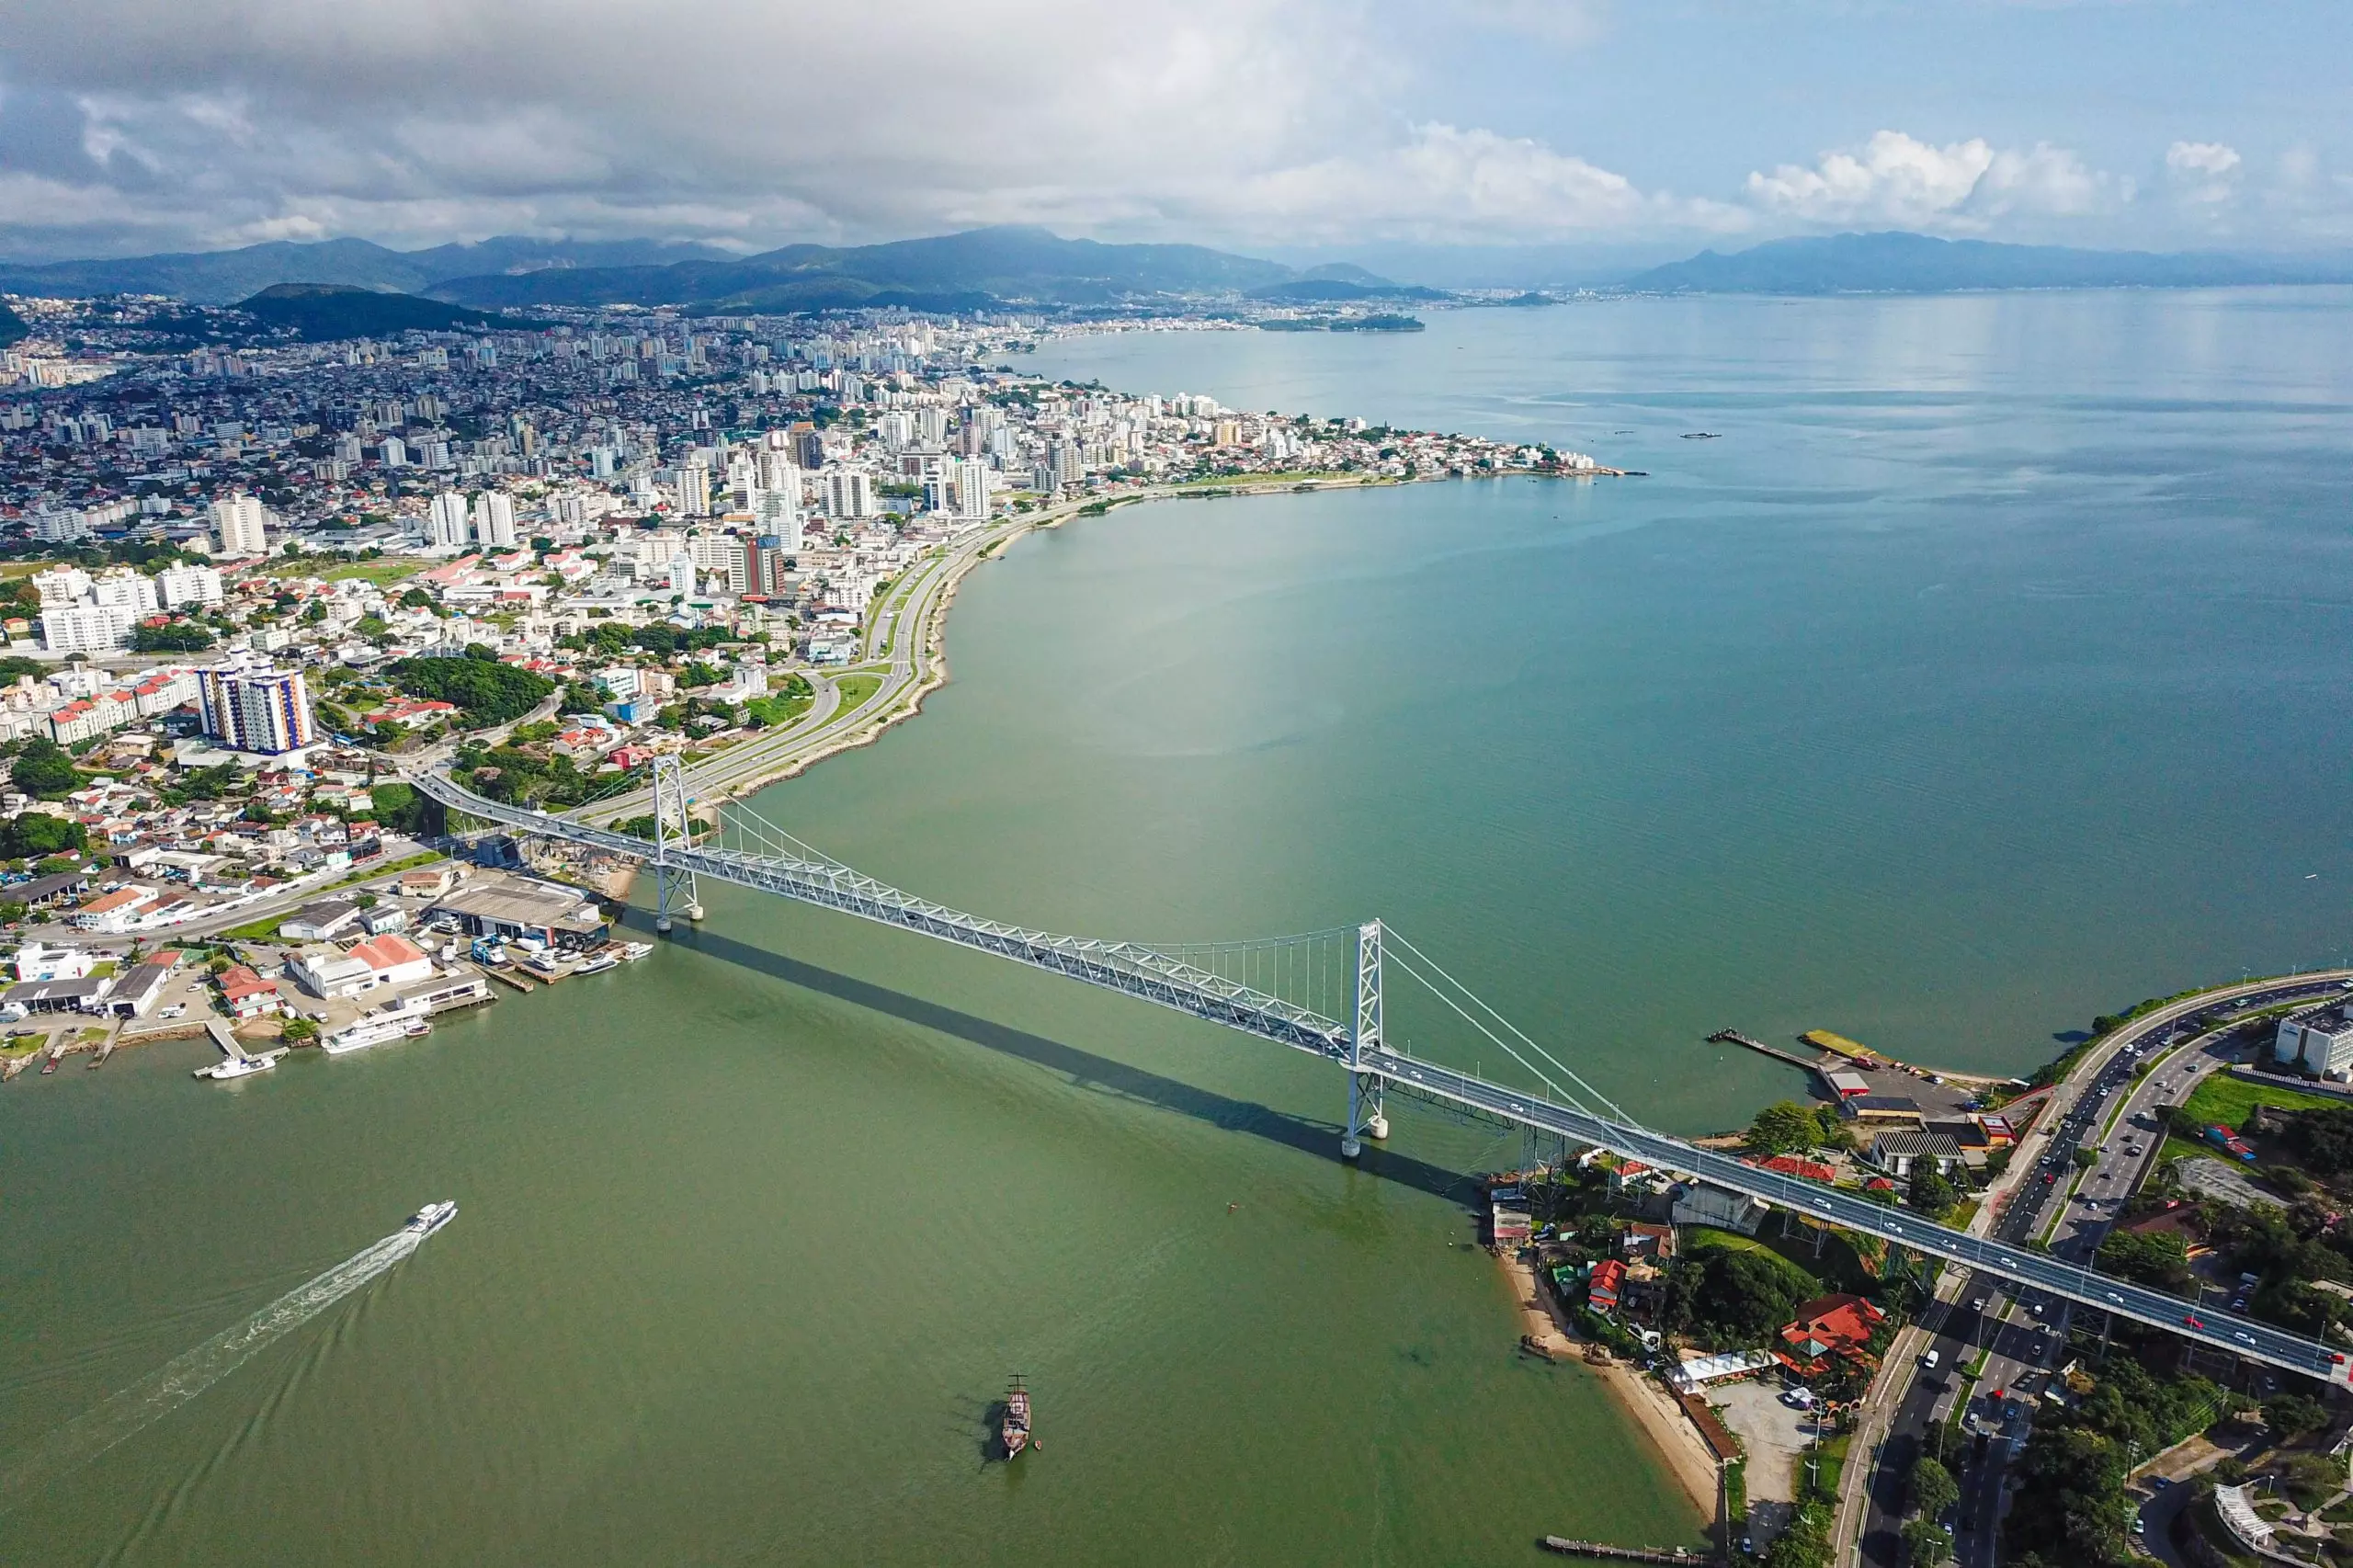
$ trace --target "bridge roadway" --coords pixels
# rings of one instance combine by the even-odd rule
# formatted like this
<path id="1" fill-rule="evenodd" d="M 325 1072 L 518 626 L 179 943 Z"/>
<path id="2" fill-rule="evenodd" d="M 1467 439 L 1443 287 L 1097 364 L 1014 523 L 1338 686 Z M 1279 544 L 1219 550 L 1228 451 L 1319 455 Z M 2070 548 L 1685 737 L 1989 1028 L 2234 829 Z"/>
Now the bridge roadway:
<path id="1" fill-rule="evenodd" d="M 915 897 L 840 865 L 722 848 L 673 846 L 661 852 L 670 868 L 818 905 L 978 949 L 1175 1009 L 1310 1053 L 1405 1092 L 1609 1151 L 2088 1306 L 2169 1331 L 2224 1352 L 2324 1381 L 2353 1384 L 2353 1365 L 2342 1352 L 2259 1321 L 2202 1307 L 2027 1248 L 1965 1233 L 1828 1186 L 1776 1173 L 1661 1133 L 1557 1103 L 1375 1044 L 1358 1053 L 1348 1026 L 1141 945 L 1066 937 L 992 922 Z M 657 846 L 644 839 L 474 795 L 441 775 L 419 771 L 410 781 L 446 807 L 530 835 L 551 836 L 654 862 Z"/>

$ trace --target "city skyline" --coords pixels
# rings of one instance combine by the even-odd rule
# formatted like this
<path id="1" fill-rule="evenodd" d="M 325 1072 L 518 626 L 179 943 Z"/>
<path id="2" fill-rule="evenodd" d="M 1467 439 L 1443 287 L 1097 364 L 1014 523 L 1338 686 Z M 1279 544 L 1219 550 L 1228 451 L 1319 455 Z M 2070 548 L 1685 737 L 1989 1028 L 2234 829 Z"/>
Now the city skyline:
<path id="1" fill-rule="evenodd" d="M 1009 15 L 926 5 L 869 16 L 724 5 L 688 28 L 635 0 L 554 13 L 506 0 L 436 11 L 356 5 L 324 15 L 278 0 L 210 0 L 165 17 L 147 0 L 108 0 L 20 16 L 0 59 L 0 219 L 20 260 L 354 236 L 406 247 L 505 233 L 695 240 L 745 253 L 797 240 L 855 244 L 1006 222 L 1109 240 L 1184 240 L 1293 256 L 1540 246 L 1647 260 L 1791 234 L 1865 228 L 2102 247 L 2314 250 L 2353 244 L 2353 153 L 2332 106 L 2350 22 L 2339 9 L 2302 3 L 2271 6 L 2260 28 L 2214 6 L 1945 0 L 1921 6 L 1797 3 L 1742 10 L 1693 1 L 1636 10 L 1604 1 L 1461 0 L 1436 10 L 1363 3 L 1151 5 L 1108 29 L 1082 7 L 1048 0 Z"/>

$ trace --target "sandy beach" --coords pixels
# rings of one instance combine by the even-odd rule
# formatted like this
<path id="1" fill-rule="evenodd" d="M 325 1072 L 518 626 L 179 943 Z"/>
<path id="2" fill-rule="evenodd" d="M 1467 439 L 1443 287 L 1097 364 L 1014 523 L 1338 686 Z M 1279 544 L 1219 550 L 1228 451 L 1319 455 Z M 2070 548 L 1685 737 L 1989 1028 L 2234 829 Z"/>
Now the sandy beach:
<path id="1" fill-rule="evenodd" d="M 1583 1362 L 1584 1345 L 1560 1309 L 1539 1287 L 1532 1267 L 1514 1255 L 1500 1258 L 1526 1323 L 1524 1333 L 1563 1361 L 1579 1365 L 1600 1378 L 1699 1509 L 1711 1522 L 1717 1515 L 1719 1472 L 1712 1454 L 1679 1407 L 1654 1381 L 1615 1359 L 1605 1368 Z"/>

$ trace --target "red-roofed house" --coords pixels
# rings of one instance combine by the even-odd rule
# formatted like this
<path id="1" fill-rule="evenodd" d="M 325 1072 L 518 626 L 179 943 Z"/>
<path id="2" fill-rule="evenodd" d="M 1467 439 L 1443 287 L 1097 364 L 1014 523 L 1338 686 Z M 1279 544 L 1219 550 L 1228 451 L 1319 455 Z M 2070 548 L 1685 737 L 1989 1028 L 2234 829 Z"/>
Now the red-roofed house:
<path id="1" fill-rule="evenodd" d="M 1612 1258 L 1596 1265 L 1588 1282 L 1588 1301 L 1597 1312 L 1614 1313 L 1620 1310 L 1626 1273 L 1625 1264 Z"/>
<path id="2" fill-rule="evenodd" d="M 1872 1333 L 1885 1314 L 1866 1298 L 1844 1293 L 1822 1297 L 1799 1305 L 1795 1320 L 1779 1333 L 1782 1347 L 1774 1351 L 1775 1358 L 1802 1376 L 1816 1376 L 1829 1369 L 1832 1360 L 1844 1360 L 1866 1369 L 1877 1363 L 1868 1347 Z"/>
<path id="3" fill-rule="evenodd" d="M 263 978 L 249 967 L 238 964 L 223 971 L 219 980 L 222 997 L 233 1017 L 241 1019 L 278 1013 L 283 1010 L 277 981 Z"/>
<path id="4" fill-rule="evenodd" d="M 382 709 L 364 714 L 364 725 L 371 731 L 382 722 L 396 721 L 405 723 L 420 721 L 426 721 L 458 711 L 456 705 L 438 699 L 420 699 L 404 698 L 393 700 Z"/>
<path id="5" fill-rule="evenodd" d="M 1759 1163 L 1764 1169 L 1784 1175 L 1822 1183 L 1833 1183 L 1836 1176 L 1836 1170 L 1830 1165 L 1794 1155 L 1783 1154 L 1770 1157 Z"/>

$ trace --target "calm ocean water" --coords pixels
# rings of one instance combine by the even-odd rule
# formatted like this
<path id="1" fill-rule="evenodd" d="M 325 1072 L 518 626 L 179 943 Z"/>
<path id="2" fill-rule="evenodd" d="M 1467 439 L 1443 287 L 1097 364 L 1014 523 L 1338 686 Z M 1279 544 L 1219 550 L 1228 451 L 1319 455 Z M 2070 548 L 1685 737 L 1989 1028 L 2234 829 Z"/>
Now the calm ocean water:
<path id="1" fill-rule="evenodd" d="M 1126 387 L 1553 440 L 1652 477 L 1581 485 L 1516 481 L 1131 508 L 1023 543 L 968 581 L 949 625 L 955 678 L 916 722 L 766 795 L 760 807 L 813 842 L 903 886 L 1005 918 L 1100 935 L 1218 938 L 1385 917 L 1622 1103 L 1682 1131 L 1728 1125 L 1795 1081 L 1699 1039 L 1725 1023 L 1768 1038 L 1822 1024 L 1929 1062 L 2023 1069 L 2094 1013 L 2149 993 L 2345 952 L 2348 515 L 2341 474 L 2353 430 L 2353 312 L 2343 293 L 1664 302 L 1434 315 L 1422 335 L 1140 335 L 1058 344 L 1039 368 Z M 94 1460 L 8 1486 L 0 1551 L 10 1562 L 1493 1562 L 1529 1559 L 1542 1532 L 1670 1543 L 1700 1528 L 1581 1369 L 1518 1364 L 1509 1294 L 1471 1238 L 1462 1174 L 1512 1160 L 1516 1141 L 1415 1110 L 1365 1171 L 1332 1160 L 1336 1076 L 1268 1046 L 910 938 L 713 889 L 708 926 L 632 970 L 512 1000 L 425 1040 L 229 1086 L 191 1083 L 196 1046 L 160 1047 L 0 1093 L 0 1448 L 21 1468 L 58 1429 L 361 1248 L 428 1197 L 460 1199 L 456 1224 Z M 981 1463 L 982 1413 L 1015 1370 L 1037 1389 L 1043 1449 L 1012 1473 Z M 1422 1049 L 1501 1070 L 1400 990 L 1391 1028 Z"/>

